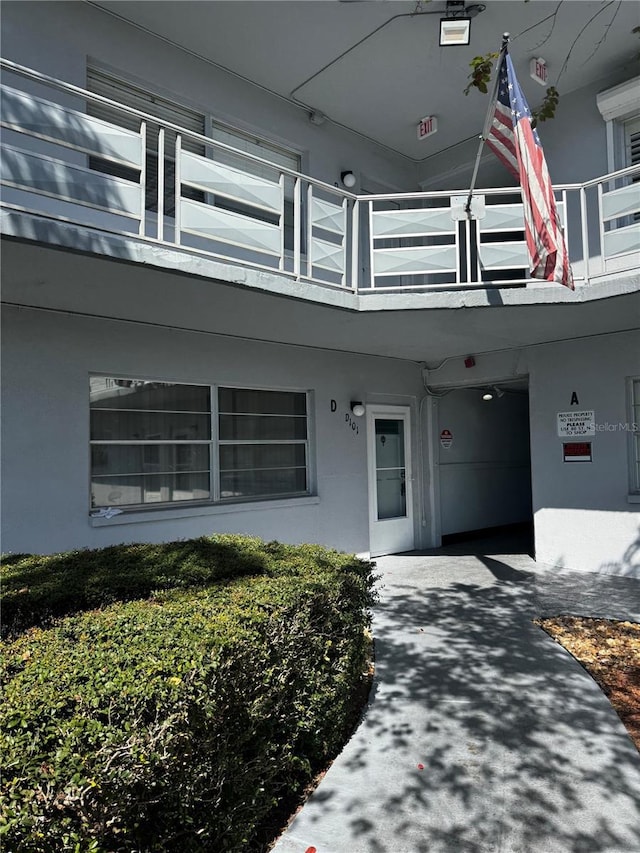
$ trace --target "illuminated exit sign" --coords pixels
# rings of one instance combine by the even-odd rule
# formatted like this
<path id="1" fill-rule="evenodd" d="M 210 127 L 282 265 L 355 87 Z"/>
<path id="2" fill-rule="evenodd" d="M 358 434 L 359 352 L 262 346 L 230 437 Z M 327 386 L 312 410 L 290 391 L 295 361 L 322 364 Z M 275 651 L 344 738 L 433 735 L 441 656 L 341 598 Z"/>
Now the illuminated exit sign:
<path id="1" fill-rule="evenodd" d="M 417 126 L 417 137 L 419 141 L 427 138 L 437 132 L 437 120 L 436 116 L 428 116 L 421 119 Z"/>
<path id="2" fill-rule="evenodd" d="M 532 58 L 530 61 L 530 76 L 543 87 L 547 85 L 548 70 L 546 62 L 543 58 Z"/>

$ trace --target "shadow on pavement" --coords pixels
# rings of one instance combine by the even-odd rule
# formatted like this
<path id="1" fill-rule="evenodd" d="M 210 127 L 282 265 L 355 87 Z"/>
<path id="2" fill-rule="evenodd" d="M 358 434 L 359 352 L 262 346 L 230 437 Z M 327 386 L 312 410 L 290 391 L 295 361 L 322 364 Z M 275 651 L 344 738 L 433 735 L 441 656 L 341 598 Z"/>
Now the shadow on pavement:
<path id="1" fill-rule="evenodd" d="M 517 561 L 468 556 L 451 559 L 440 552 L 440 556 L 396 556 L 379 560 L 383 575 L 382 600 L 375 613 L 376 671 L 374 690 L 361 726 L 278 846 L 275 853 L 303 852 L 313 844 L 319 853 L 559 853 L 638 853 L 640 849 L 640 758 L 604 695 L 578 663 L 533 624 L 537 578 Z"/>

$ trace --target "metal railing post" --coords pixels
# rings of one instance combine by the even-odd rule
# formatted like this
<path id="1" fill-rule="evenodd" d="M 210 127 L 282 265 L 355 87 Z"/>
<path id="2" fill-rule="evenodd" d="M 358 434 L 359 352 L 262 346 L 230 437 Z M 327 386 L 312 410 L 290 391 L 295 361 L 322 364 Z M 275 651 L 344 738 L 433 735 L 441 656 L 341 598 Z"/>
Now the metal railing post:
<path id="1" fill-rule="evenodd" d="M 157 210 L 157 239 L 161 241 L 164 239 L 164 168 L 165 146 L 165 132 L 163 127 L 160 127 L 158 137 L 158 187 Z"/>
<path id="2" fill-rule="evenodd" d="M 307 231 L 306 274 L 307 277 L 312 278 L 313 274 L 312 251 L 313 251 L 313 223 L 312 212 L 313 190 L 313 186 L 310 182 L 307 187 Z"/>
<path id="3" fill-rule="evenodd" d="M 174 218 L 175 226 L 174 241 L 176 245 L 180 245 L 181 241 L 181 167 L 180 163 L 181 159 L 181 143 L 182 137 L 177 133 L 175 147 L 175 169 L 174 173 L 175 177 L 174 197 L 175 201 Z"/>
<path id="4" fill-rule="evenodd" d="M 140 126 L 141 150 L 140 190 L 140 204 L 141 208 L 140 213 L 139 236 L 145 236 L 146 226 L 146 192 L 147 170 L 146 145 L 147 125 L 145 121 L 142 121 Z"/>
<path id="5" fill-rule="evenodd" d="M 352 290 L 357 293 L 359 288 L 359 245 L 360 241 L 359 226 L 359 210 L 360 202 L 356 199 L 353 203 L 351 219 L 351 265 L 350 282 Z"/>
<path id="6" fill-rule="evenodd" d="M 589 258 L 590 254 L 589 249 L 588 218 L 586 199 L 586 191 L 584 187 L 580 187 L 580 198 L 581 231 L 582 239 L 582 250 L 584 277 L 586 284 L 589 279 Z"/>
<path id="7" fill-rule="evenodd" d="M 294 233 L 294 267 L 293 271 L 296 279 L 300 280 L 301 270 L 301 188 L 300 177 L 294 178 L 294 219 L 293 223 Z"/>
<path id="8" fill-rule="evenodd" d="M 367 201 L 368 207 L 369 241 L 369 276 L 370 280 L 369 285 L 371 288 L 375 288 L 374 248 L 373 219 L 373 200 Z"/>
<path id="9" fill-rule="evenodd" d="M 284 173 L 280 173 L 279 183 L 281 198 L 281 207 L 279 219 L 280 235 L 280 256 L 278 266 L 279 271 L 284 270 L 285 264 L 285 223 L 284 219 L 285 209 L 284 205 L 285 187 L 285 177 Z"/>

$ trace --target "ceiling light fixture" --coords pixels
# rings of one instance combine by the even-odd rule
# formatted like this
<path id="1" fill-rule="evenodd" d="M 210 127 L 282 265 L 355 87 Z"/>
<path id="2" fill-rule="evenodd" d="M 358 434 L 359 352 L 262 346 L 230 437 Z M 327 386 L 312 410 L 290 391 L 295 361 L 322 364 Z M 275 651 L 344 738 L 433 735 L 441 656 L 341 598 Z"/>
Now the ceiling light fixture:
<path id="1" fill-rule="evenodd" d="M 490 401 L 492 400 L 494 395 L 491 391 L 486 391 L 482 396 L 482 400 L 485 401 Z"/>
<path id="2" fill-rule="evenodd" d="M 351 170 L 347 170 L 341 172 L 340 178 L 343 185 L 348 188 L 353 188 L 356 183 L 356 178 L 354 174 Z"/>
<path id="3" fill-rule="evenodd" d="M 445 12 L 446 17 L 440 19 L 440 33 L 439 46 L 469 45 L 471 20 L 486 9 L 485 4 L 478 3 L 465 6 L 465 0 L 447 0 Z"/>

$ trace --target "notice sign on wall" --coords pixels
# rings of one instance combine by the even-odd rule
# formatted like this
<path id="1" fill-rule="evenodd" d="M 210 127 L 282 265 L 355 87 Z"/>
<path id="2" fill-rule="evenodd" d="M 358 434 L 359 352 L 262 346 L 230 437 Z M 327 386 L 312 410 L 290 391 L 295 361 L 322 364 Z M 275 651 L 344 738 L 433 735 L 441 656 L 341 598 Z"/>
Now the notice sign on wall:
<path id="1" fill-rule="evenodd" d="M 561 412 L 557 413 L 557 433 L 559 437 L 570 437 L 588 435 L 595 435 L 595 414 L 593 410 L 588 411 L 579 411 Z"/>
<path id="2" fill-rule="evenodd" d="M 442 447 L 446 449 L 450 448 L 453 442 L 453 435 L 451 431 L 447 429 L 443 429 L 440 434 L 440 442 Z"/>
<path id="3" fill-rule="evenodd" d="M 591 442 L 572 442 L 570 443 L 563 443 L 563 462 L 592 462 L 592 447 Z"/>

